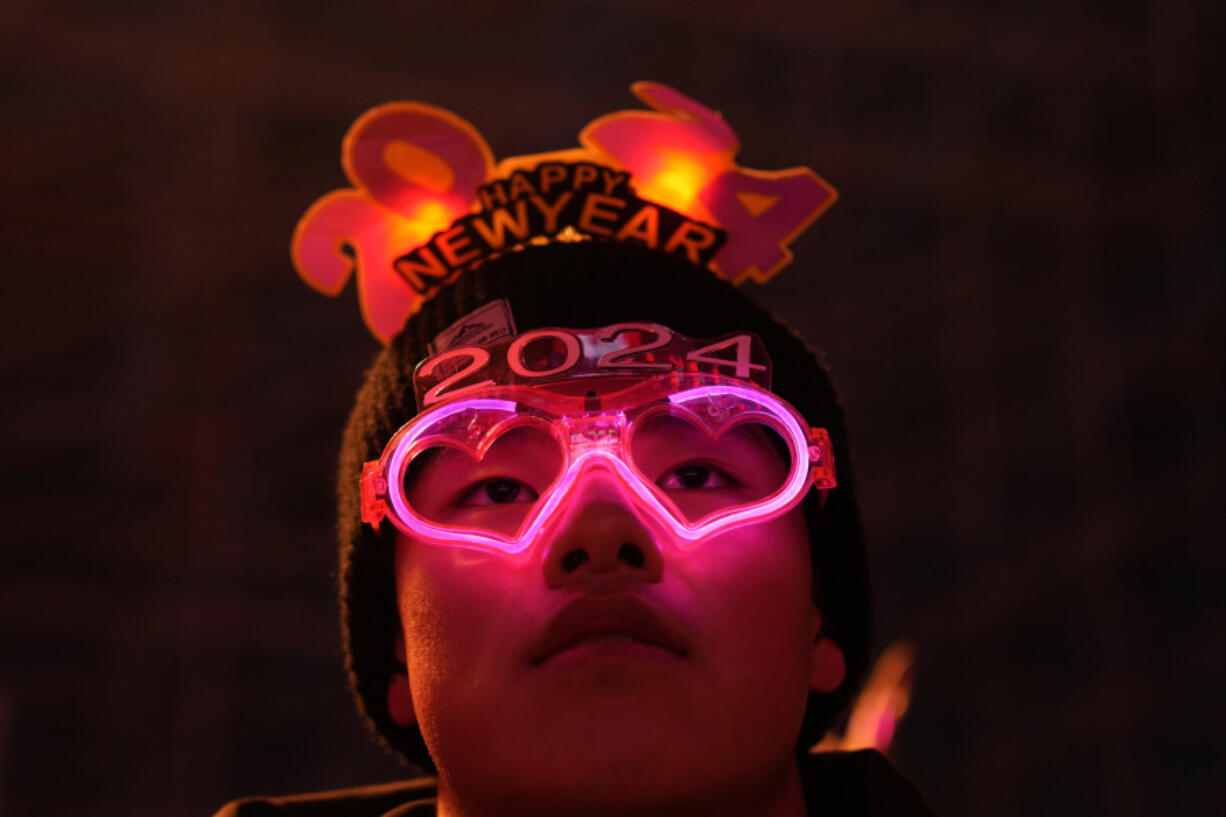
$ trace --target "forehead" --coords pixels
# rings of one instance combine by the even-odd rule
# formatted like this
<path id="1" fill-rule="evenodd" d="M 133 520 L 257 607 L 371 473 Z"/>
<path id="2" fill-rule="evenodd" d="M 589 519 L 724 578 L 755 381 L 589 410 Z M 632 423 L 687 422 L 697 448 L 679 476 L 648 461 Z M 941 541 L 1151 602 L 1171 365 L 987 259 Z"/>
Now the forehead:
<path id="1" fill-rule="evenodd" d="M 720 458 L 758 458 L 765 454 L 772 455 L 786 451 L 786 445 L 776 432 L 759 422 L 746 422 L 734 424 L 722 429 L 714 436 L 687 419 L 669 414 L 660 414 L 637 426 L 631 443 L 635 447 L 649 446 L 660 450 L 683 449 L 689 451 L 708 449 L 719 454 Z"/>

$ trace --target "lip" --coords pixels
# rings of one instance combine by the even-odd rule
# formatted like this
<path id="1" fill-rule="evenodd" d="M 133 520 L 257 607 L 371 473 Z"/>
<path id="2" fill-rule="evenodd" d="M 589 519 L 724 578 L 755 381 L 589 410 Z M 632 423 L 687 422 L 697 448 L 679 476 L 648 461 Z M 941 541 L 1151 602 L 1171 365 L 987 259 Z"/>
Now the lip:
<path id="1" fill-rule="evenodd" d="M 623 645 L 628 638 L 629 643 L 660 648 L 682 658 L 688 654 L 688 642 L 683 633 L 666 617 L 649 604 L 635 596 L 620 594 L 615 596 L 585 595 L 571 600 L 549 619 L 532 649 L 530 655 L 532 665 L 538 666 L 571 649 L 583 645 Z"/>

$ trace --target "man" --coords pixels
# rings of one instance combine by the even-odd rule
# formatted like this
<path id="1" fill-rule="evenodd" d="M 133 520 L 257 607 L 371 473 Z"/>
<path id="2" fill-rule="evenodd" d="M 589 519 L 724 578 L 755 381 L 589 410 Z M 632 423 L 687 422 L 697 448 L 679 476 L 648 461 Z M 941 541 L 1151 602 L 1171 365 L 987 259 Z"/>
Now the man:
<path id="1" fill-rule="evenodd" d="M 487 815 L 679 815 L 930 814 L 912 788 L 875 752 L 809 754 L 859 685 L 868 653 L 869 599 L 864 552 L 843 418 L 825 367 L 795 335 L 731 286 L 680 253 L 595 239 L 581 233 L 484 257 L 431 293 L 370 368 L 346 430 L 339 471 L 342 621 L 352 684 L 362 712 L 385 743 L 437 779 L 347 792 L 241 801 L 222 814 Z"/>

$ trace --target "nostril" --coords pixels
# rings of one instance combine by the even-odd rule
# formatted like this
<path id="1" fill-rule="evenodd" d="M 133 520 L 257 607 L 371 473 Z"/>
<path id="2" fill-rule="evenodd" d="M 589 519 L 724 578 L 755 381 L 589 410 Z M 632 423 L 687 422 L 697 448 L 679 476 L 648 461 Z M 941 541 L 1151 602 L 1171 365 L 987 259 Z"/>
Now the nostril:
<path id="1" fill-rule="evenodd" d="M 585 550 L 576 549 L 569 552 L 564 555 L 561 560 L 561 567 L 564 573 L 568 573 L 572 572 L 591 558 L 589 556 Z"/>
<path id="2" fill-rule="evenodd" d="M 631 543 L 624 543 L 620 548 L 618 552 L 618 557 L 620 561 L 632 567 L 640 569 L 644 567 L 646 559 L 642 549 Z"/>

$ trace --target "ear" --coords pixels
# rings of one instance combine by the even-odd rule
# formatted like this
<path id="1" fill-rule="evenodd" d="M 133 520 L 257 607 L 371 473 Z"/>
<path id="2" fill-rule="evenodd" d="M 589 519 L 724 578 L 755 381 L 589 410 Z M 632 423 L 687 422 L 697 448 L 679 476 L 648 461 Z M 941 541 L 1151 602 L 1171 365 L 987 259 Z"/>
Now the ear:
<path id="1" fill-rule="evenodd" d="M 821 693 L 833 692 L 844 680 L 846 673 L 845 659 L 841 648 L 831 639 L 821 634 L 821 615 L 814 605 L 811 632 L 810 665 L 809 685 L 811 690 Z"/>
<path id="2" fill-rule="evenodd" d="M 406 668 L 406 653 L 402 634 L 397 633 L 394 643 L 394 651 L 399 669 L 390 678 L 387 691 L 386 704 L 390 716 L 395 723 L 402 727 L 409 727 L 416 723 L 416 716 L 411 694 Z"/>

